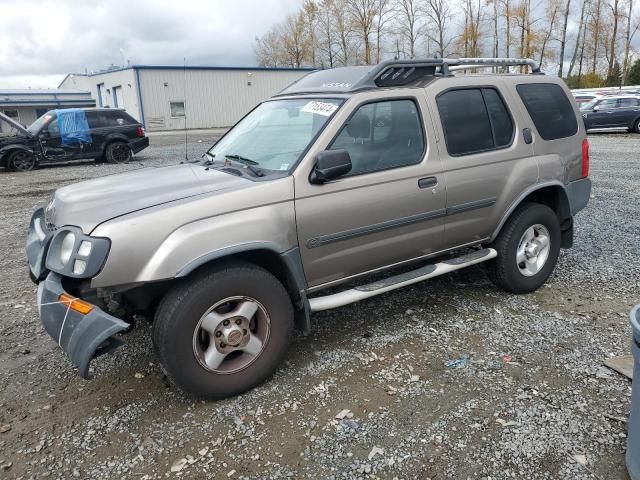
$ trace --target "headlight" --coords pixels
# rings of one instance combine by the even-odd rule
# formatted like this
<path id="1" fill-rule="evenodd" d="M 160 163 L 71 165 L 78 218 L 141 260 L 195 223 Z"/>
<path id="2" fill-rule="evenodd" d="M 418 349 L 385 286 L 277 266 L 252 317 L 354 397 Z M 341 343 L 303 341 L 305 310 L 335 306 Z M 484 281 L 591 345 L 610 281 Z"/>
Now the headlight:
<path id="1" fill-rule="evenodd" d="M 74 233 L 68 231 L 65 235 L 61 243 L 60 248 L 60 261 L 63 266 L 67 265 L 71 257 L 75 243 L 76 238 Z"/>
<path id="2" fill-rule="evenodd" d="M 51 240 L 49 245 L 45 264 L 47 269 L 65 276 L 76 278 L 91 278 L 98 274 L 106 260 L 110 245 L 110 239 L 84 235 L 78 227 L 62 227 L 55 234 Z"/>

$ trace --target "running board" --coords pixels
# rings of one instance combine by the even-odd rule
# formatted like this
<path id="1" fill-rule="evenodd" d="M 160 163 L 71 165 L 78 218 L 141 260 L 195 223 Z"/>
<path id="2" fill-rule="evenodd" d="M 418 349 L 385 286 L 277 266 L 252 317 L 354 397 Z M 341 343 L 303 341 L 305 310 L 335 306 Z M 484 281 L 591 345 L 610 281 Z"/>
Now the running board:
<path id="1" fill-rule="evenodd" d="M 488 248 L 471 252 L 462 256 L 448 259 L 438 263 L 426 265 L 414 270 L 393 276 L 371 283 L 333 294 L 308 299 L 311 312 L 320 311 L 339 307 L 356 302 L 400 288 L 451 272 L 495 258 L 497 254 L 496 250 Z"/>

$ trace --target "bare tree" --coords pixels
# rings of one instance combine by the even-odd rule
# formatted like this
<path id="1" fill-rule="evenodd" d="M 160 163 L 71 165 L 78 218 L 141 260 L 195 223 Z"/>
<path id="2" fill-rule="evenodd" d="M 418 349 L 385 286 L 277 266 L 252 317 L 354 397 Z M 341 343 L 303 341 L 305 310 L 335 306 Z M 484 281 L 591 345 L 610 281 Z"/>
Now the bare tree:
<path id="1" fill-rule="evenodd" d="M 335 61 L 335 54 L 334 52 L 336 40 L 336 33 L 333 18 L 333 9 L 332 0 L 323 0 L 319 5 L 318 19 L 317 23 L 318 27 L 318 40 L 317 47 L 320 57 L 320 65 L 323 69 L 324 67 L 333 68 Z"/>
<path id="2" fill-rule="evenodd" d="M 336 59 L 338 64 L 345 66 L 350 64 L 353 54 L 354 47 L 352 44 L 352 38 L 354 33 L 351 19 L 347 11 L 346 4 L 346 0 L 331 0 L 331 13 L 333 17 L 333 22 L 337 39 L 337 54 Z"/>
<path id="3" fill-rule="evenodd" d="M 601 25 L 602 19 L 602 0 L 595 0 L 591 14 L 591 25 L 593 44 L 592 74 L 596 73 L 598 53 L 599 53 L 599 46 Z"/>
<path id="4" fill-rule="evenodd" d="M 392 17 L 392 4 L 390 0 L 376 0 L 376 19 L 375 23 L 376 47 L 376 63 L 379 63 L 381 59 L 382 45 L 382 38 L 387 30 L 387 25 Z"/>
<path id="5" fill-rule="evenodd" d="M 347 0 L 347 6 L 353 20 L 354 28 L 358 33 L 364 48 L 362 59 L 362 63 L 367 65 L 371 63 L 372 56 L 371 53 L 371 36 L 374 25 L 374 21 L 376 16 L 376 6 L 377 0 Z"/>
<path id="6" fill-rule="evenodd" d="M 558 76 L 561 77 L 563 76 L 564 59 L 565 53 L 566 43 L 567 29 L 569 16 L 570 14 L 571 0 L 566 0 L 566 6 L 564 12 L 564 21 L 561 33 L 560 46 L 559 59 Z"/>
<path id="7" fill-rule="evenodd" d="M 421 3 L 419 0 L 398 0 L 397 11 L 397 22 L 400 35 L 408 47 L 408 53 L 409 58 L 415 58 L 415 51 L 420 31 L 420 23 L 422 14 Z"/>
<path id="8" fill-rule="evenodd" d="M 633 18 L 633 0 L 628 0 L 628 12 L 626 18 L 625 44 L 624 47 L 623 72 L 623 84 L 626 84 L 627 77 L 629 72 L 629 62 L 631 43 L 635 34 L 640 26 L 640 22 L 636 19 Z"/>
<path id="9" fill-rule="evenodd" d="M 547 17 L 547 23 L 540 48 L 539 64 L 542 65 L 548 43 L 554 31 L 555 24 L 560 10 L 560 4 L 559 0 L 548 0 L 546 13 Z M 565 24 L 563 28 L 563 32 L 566 36 L 566 17 L 565 19 Z"/>
<path id="10" fill-rule="evenodd" d="M 319 13 L 318 5 L 312 0 L 305 0 L 302 7 L 302 13 L 305 31 L 308 39 L 308 50 L 310 65 L 317 66 L 317 36 L 316 32 Z"/>
<path id="11" fill-rule="evenodd" d="M 427 33 L 427 37 L 434 42 L 437 48 L 437 52 L 441 58 L 446 57 L 445 52 L 450 42 L 447 39 L 447 32 L 452 16 L 452 10 L 451 3 L 446 0 L 426 0 L 426 15 L 429 21 L 427 32 L 434 31 L 434 34 Z"/>
<path id="12" fill-rule="evenodd" d="M 503 15 L 505 19 L 505 56 L 510 58 L 510 48 L 512 40 L 511 35 L 512 9 L 511 0 L 502 0 L 503 6 Z"/>
<path id="13" fill-rule="evenodd" d="M 611 10 L 612 20 L 612 32 L 610 37 L 610 41 L 608 53 L 608 62 L 607 77 L 611 76 L 613 72 L 616 59 L 616 50 L 618 29 L 619 17 L 619 0 L 613 0 L 613 2 L 608 2 L 607 4 Z"/>
<path id="14" fill-rule="evenodd" d="M 585 25 L 585 20 L 588 4 L 589 6 L 589 0 L 584 0 L 582 4 L 579 24 L 578 31 L 576 38 L 576 42 L 575 46 L 570 63 L 568 72 L 567 77 L 571 77 L 578 55 L 578 51 L 584 52 L 584 42 L 580 40 L 584 35 L 583 31 L 586 30 Z"/>

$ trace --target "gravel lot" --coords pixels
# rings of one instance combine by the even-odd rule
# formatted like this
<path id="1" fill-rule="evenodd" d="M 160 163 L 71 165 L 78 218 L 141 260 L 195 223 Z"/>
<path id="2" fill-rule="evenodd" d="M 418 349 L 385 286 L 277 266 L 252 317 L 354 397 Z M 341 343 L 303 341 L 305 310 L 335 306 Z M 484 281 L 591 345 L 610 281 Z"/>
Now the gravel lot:
<path id="1" fill-rule="evenodd" d="M 630 330 L 626 314 L 640 298 L 640 264 L 637 257 L 640 228 L 640 170 L 638 166 L 640 135 L 604 134 L 591 136 L 594 195 L 587 209 L 577 217 L 575 248 L 563 252 L 555 275 L 546 287 L 528 296 L 511 296 L 491 286 L 479 266 L 340 309 L 313 315 L 313 334 L 296 338 L 286 363 L 268 383 L 238 398 L 212 403 L 195 402 L 167 385 L 152 353 L 149 324 L 142 324 L 124 338 L 128 345 L 94 362 L 96 379 L 85 382 L 77 376 L 66 357 L 38 324 L 34 286 L 28 278 L 23 251 L 26 227 L 33 207 L 44 202 L 55 188 L 72 182 L 142 167 L 173 163 L 185 156 L 181 136 L 159 136 L 129 165 L 96 165 L 90 162 L 45 168 L 25 175 L 0 171 L 2 208 L 0 242 L 0 478 L 306 478 L 557 479 L 625 479 L 624 457 L 631 382 L 601 365 L 604 358 L 629 352 Z M 212 141 L 212 133 L 190 137 L 189 156 L 196 159 Z"/>

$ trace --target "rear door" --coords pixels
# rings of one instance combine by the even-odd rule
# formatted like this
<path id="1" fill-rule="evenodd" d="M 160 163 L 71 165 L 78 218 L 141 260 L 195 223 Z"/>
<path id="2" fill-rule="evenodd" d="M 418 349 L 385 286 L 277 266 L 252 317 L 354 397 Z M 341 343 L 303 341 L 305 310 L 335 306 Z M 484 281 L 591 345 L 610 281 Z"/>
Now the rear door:
<path id="1" fill-rule="evenodd" d="M 632 121 L 637 117 L 640 112 L 640 108 L 638 105 L 638 99 L 631 97 L 627 98 L 621 98 L 617 99 L 616 109 L 613 115 L 613 121 L 616 127 L 629 127 Z"/>
<path id="2" fill-rule="evenodd" d="M 443 139 L 439 143 L 439 150 L 443 165 L 445 181 L 447 187 L 445 233 L 447 245 L 453 247 L 476 243 L 489 237 L 498 223 L 506 202 L 536 182 L 538 173 L 531 142 L 531 125 L 520 121 L 523 117 L 517 102 L 513 98 L 513 93 L 496 79 L 489 84 L 484 80 L 471 77 L 462 77 L 434 83 L 429 90 L 429 97 L 433 99 L 438 135 Z"/>

